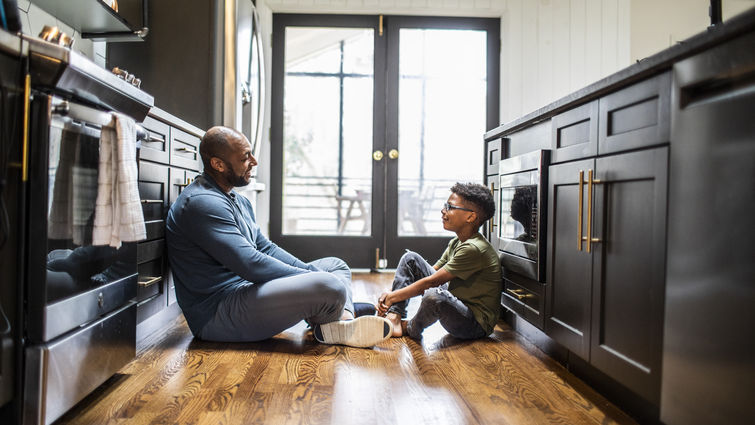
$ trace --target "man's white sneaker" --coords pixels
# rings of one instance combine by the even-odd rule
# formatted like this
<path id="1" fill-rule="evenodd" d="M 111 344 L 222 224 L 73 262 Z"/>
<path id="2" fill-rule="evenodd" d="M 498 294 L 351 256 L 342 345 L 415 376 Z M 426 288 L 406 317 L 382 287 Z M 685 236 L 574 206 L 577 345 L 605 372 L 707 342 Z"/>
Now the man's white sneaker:
<path id="1" fill-rule="evenodd" d="M 355 347 L 371 347 L 391 337 L 392 331 L 392 324 L 388 319 L 377 316 L 362 316 L 353 320 L 337 321 L 314 326 L 313 331 L 316 340 L 322 343 L 343 345 Z"/>

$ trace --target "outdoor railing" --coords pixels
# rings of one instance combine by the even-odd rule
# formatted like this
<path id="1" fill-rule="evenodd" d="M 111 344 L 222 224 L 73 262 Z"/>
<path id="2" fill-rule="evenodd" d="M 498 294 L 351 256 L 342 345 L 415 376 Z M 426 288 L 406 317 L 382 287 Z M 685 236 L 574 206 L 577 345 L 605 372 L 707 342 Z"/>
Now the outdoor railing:
<path id="1" fill-rule="evenodd" d="M 334 235 L 365 236 L 370 234 L 370 221 L 372 181 L 366 178 L 346 178 L 341 180 L 341 191 L 338 190 L 338 179 L 334 177 L 300 176 L 289 176 L 284 179 L 283 208 L 283 234 L 318 235 Z M 454 181 L 425 179 L 420 183 L 419 179 L 410 180 L 402 179 L 399 188 L 399 234 L 405 236 L 444 235 L 440 218 L 440 209 L 447 198 Z M 339 216 L 339 201 L 341 212 Z"/>

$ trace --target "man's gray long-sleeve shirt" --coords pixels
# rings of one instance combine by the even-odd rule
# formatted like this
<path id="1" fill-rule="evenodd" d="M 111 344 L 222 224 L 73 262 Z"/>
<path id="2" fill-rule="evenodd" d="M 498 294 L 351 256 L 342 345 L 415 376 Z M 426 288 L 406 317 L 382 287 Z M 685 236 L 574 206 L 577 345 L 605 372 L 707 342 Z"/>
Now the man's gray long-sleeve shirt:
<path id="1" fill-rule="evenodd" d="M 248 199 L 232 191 L 226 195 L 209 175 L 202 174 L 190 185 L 185 188 L 170 209 L 166 223 L 166 236 L 168 255 L 175 283 L 177 300 L 194 335 L 198 335 L 207 322 L 213 317 L 221 300 L 235 290 L 251 283 L 260 284 L 274 279 L 317 270 L 313 266 L 307 265 L 266 238 L 257 226 L 252 206 Z"/>

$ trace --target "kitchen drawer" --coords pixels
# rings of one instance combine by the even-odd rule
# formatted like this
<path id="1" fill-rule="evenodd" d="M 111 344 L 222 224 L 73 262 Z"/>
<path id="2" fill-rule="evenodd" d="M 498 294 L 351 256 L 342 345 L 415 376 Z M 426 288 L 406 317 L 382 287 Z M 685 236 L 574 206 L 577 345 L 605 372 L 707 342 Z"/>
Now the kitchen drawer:
<path id="1" fill-rule="evenodd" d="M 599 124 L 598 154 L 601 155 L 667 143 L 670 137 L 670 114 L 671 72 L 666 72 L 606 96 L 599 100 Z"/>
<path id="2" fill-rule="evenodd" d="M 552 117 L 552 145 L 551 162 L 556 163 L 596 156 L 598 148 L 598 120 L 599 104 L 597 100 Z"/>
<path id="3" fill-rule="evenodd" d="M 139 264 L 156 259 L 157 258 L 165 256 L 165 239 L 159 239 L 154 241 L 142 242 L 137 245 L 137 263 Z"/>
<path id="4" fill-rule="evenodd" d="M 552 141 L 551 129 L 552 125 L 551 120 L 547 119 L 524 129 L 507 135 L 503 138 L 502 145 L 502 149 L 506 154 L 506 158 L 513 157 L 542 149 L 546 150 L 551 149 Z"/>
<path id="5" fill-rule="evenodd" d="M 170 165 L 199 171 L 201 162 L 199 152 L 200 138 L 188 133 L 174 127 L 171 129 L 170 156 Z"/>
<path id="6" fill-rule="evenodd" d="M 137 256 L 138 268 L 137 300 L 138 304 L 137 313 L 137 322 L 139 323 L 158 312 L 167 305 L 166 288 L 166 284 L 165 277 L 167 273 L 167 262 L 164 239 L 163 239 L 138 244 Z"/>
<path id="7" fill-rule="evenodd" d="M 164 292 L 164 279 L 166 264 L 166 252 L 164 239 L 160 239 L 154 241 L 139 243 L 137 247 L 138 278 L 137 289 L 137 301 L 142 301 L 157 294 Z"/>
<path id="8" fill-rule="evenodd" d="M 147 230 L 147 239 L 151 240 L 164 237 L 164 220 L 168 205 L 169 189 L 168 180 L 169 176 L 168 167 L 140 160 L 139 165 L 138 187 L 141 200 L 145 223 Z"/>
<path id="9" fill-rule="evenodd" d="M 23 407 L 23 423 L 51 423 L 76 404 L 128 363 L 134 359 L 136 350 L 136 306 L 131 302 L 123 307 L 85 326 L 75 330 L 47 343 L 27 346 L 25 356 L 25 379 Z"/>
<path id="10" fill-rule="evenodd" d="M 149 116 L 145 118 L 142 126 L 149 132 L 149 139 L 141 142 L 141 147 L 139 153 L 139 158 L 167 164 L 169 161 L 170 126 Z"/>
<path id="11" fill-rule="evenodd" d="M 196 171 L 180 169 L 181 168 L 170 167 L 169 203 L 172 205 L 180 194 L 183 189 L 191 183 L 198 174 Z"/>
<path id="12" fill-rule="evenodd" d="M 504 270 L 503 279 L 504 288 L 501 299 L 503 305 L 514 312 L 518 315 L 537 327 L 542 330 L 544 326 L 544 285 L 541 283 L 523 276 L 513 273 Z"/>
<path id="13" fill-rule="evenodd" d="M 497 175 L 499 170 L 498 166 L 500 161 L 503 157 L 502 144 L 502 139 L 497 139 L 486 142 L 486 163 L 485 165 L 486 175 Z"/>
<path id="14" fill-rule="evenodd" d="M 138 274 L 137 301 L 139 302 L 151 297 L 162 292 L 165 285 L 164 282 L 165 260 L 162 256 L 138 265 Z"/>

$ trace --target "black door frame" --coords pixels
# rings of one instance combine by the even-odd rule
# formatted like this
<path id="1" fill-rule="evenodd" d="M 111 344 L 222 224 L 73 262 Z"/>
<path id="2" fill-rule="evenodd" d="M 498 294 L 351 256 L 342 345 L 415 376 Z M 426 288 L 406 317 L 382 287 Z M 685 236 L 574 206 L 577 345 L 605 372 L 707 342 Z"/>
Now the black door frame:
<path id="1" fill-rule="evenodd" d="M 398 237 L 397 229 L 398 187 L 388 182 L 398 182 L 398 162 L 385 158 L 381 161 L 373 161 L 371 204 L 371 233 L 367 236 L 312 235 L 282 235 L 282 215 L 283 123 L 285 32 L 287 26 L 318 27 L 371 28 L 375 31 L 374 52 L 373 131 L 373 149 L 386 153 L 392 149 L 398 149 L 398 67 L 399 29 L 404 28 L 482 30 L 487 31 L 487 80 L 486 131 L 499 126 L 499 71 L 500 49 L 500 18 L 474 18 L 395 16 L 384 16 L 381 20 L 379 15 L 273 14 L 271 120 L 270 239 L 305 262 L 324 256 L 337 256 L 355 267 L 377 268 L 376 248 L 380 253 L 379 258 L 387 258 L 387 267 L 395 267 L 405 249 L 411 249 L 431 260 L 440 256 L 449 238 L 429 237 Z M 480 157 L 480 178 L 484 182 L 484 156 Z M 483 134 L 479 134 L 479 143 L 484 146 Z M 393 60 L 387 56 L 391 51 Z M 311 243 L 316 239 L 316 247 Z"/>

